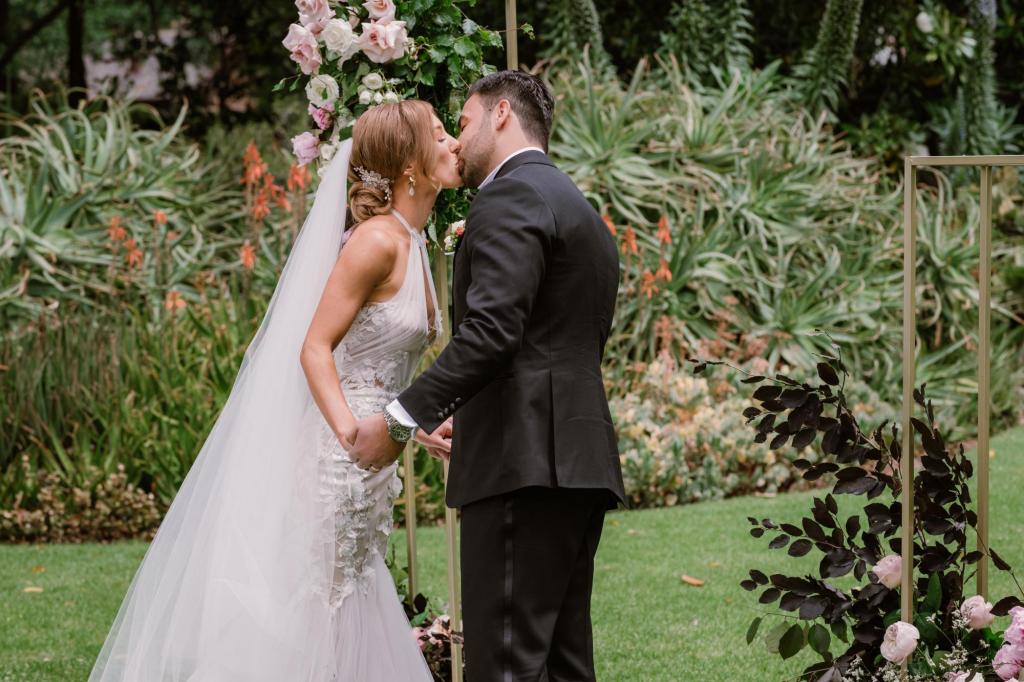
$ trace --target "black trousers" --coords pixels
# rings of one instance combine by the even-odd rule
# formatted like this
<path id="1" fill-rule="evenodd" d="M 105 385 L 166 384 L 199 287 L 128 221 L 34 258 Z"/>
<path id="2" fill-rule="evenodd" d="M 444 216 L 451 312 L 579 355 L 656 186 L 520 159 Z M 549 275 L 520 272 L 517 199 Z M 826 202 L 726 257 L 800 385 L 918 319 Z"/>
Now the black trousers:
<path id="1" fill-rule="evenodd" d="M 590 606 L 595 557 L 611 493 L 602 489 L 580 489 L 529 487 L 463 505 L 460 537 L 466 682 L 582 682 L 595 680 Z"/>

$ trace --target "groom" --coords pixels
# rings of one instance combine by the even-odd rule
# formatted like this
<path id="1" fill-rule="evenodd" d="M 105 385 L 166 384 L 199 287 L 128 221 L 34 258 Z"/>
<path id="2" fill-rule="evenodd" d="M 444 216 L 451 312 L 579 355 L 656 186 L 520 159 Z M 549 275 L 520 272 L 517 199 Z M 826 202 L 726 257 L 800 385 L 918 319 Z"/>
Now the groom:
<path id="1" fill-rule="evenodd" d="M 601 375 L 601 360 L 610 329 L 618 285 L 619 265 L 616 245 L 604 222 L 569 178 L 546 156 L 554 99 L 540 79 L 519 71 L 500 71 L 473 84 L 460 117 L 459 162 L 465 185 L 480 189 L 471 205 L 462 242 L 456 247 L 453 278 L 453 337 L 434 364 L 380 414 L 360 422 L 357 442 L 349 455 L 361 468 L 393 462 L 414 427 L 453 436 L 446 503 L 461 508 L 461 563 L 467 682 L 571 682 L 595 679 L 590 608 L 594 561 L 606 511 L 625 501 L 616 442 Z"/>

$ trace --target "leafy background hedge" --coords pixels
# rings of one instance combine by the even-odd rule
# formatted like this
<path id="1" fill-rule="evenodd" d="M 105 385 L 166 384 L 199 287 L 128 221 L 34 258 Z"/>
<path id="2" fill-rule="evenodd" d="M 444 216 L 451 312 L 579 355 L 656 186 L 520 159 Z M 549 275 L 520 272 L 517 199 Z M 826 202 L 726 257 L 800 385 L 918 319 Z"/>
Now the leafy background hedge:
<path id="1" fill-rule="evenodd" d="M 622 249 L 622 284 L 605 371 L 631 499 L 637 506 L 667 506 L 729 495 L 778 493 L 805 484 L 791 463 L 800 453 L 770 452 L 731 419 L 743 409 L 743 394 L 728 376 L 693 377 L 681 360 L 689 355 L 727 360 L 758 372 L 811 373 L 830 336 L 842 346 L 855 386 L 854 413 L 874 424 L 892 416 L 899 399 L 902 242 L 900 158 L 906 153 L 1014 152 L 1021 145 L 1020 13 L 1010 2 L 772 2 L 678 2 L 668 14 L 659 3 L 559 1 L 522 6 L 520 18 L 536 27 L 536 40 L 521 39 L 521 56 L 547 79 L 558 99 L 550 153 L 606 218 Z M 242 2 L 200 9 L 173 2 L 151 7 L 113 1 L 88 5 L 86 53 L 153 54 L 165 68 L 162 94 L 143 104 L 115 95 L 84 100 L 42 78 L 75 82 L 67 69 L 30 73 L 25 66 L 67 46 L 59 19 L 5 63 L 0 176 L 0 538 L 17 541 L 106 539 L 152 532 L 223 405 L 245 346 L 255 331 L 316 181 L 293 168 L 282 143 L 304 112 L 293 96 L 272 100 L 269 87 L 288 67 L 265 27 L 286 25 L 294 8 Z M 976 279 L 979 206 L 975 174 L 924 171 L 920 174 L 918 373 L 952 439 L 971 438 L 975 414 Z M 1024 369 L 1024 229 L 1019 173 L 1000 170 L 995 181 L 996 251 L 993 270 L 993 409 L 997 428 L 1019 421 Z M 423 455 L 417 463 L 422 521 L 437 520 L 443 511 L 441 470 Z M 183 65 L 199 63 L 229 76 L 182 84 Z M 193 37 L 166 46 L 156 30 L 176 20 Z M 480 25 L 502 26 L 496 8 L 464 6 Z M 11 1 L 13 26 L 43 11 Z"/>

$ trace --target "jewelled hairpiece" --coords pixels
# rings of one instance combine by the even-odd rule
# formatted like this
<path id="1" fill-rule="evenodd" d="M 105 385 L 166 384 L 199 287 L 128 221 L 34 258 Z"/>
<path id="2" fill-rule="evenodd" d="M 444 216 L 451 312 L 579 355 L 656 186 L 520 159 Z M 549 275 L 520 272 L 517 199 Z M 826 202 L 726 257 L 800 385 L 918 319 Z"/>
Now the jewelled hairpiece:
<path id="1" fill-rule="evenodd" d="M 384 177 L 375 171 L 367 169 L 361 166 L 355 166 L 353 169 L 361 181 L 368 186 L 383 190 L 386 201 L 391 201 L 391 188 L 392 180 Z"/>

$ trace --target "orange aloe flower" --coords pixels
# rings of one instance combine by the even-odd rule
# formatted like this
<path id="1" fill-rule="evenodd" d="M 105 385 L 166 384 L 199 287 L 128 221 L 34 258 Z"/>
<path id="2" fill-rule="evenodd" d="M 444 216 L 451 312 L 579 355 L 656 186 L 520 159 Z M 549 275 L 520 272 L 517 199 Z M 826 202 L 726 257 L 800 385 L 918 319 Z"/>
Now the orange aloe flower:
<path id="1" fill-rule="evenodd" d="M 261 192 L 268 197 L 274 204 L 287 211 L 290 206 L 288 200 L 283 188 L 279 185 L 275 183 L 272 175 L 268 174 L 264 176 L 264 185 Z"/>
<path id="2" fill-rule="evenodd" d="M 658 279 L 662 279 L 668 282 L 672 280 L 672 272 L 666 259 L 661 257 L 659 267 L 654 276 Z"/>
<path id="3" fill-rule="evenodd" d="M 122 220 L 121 216 L 115 215 L 110 220 L 107 231 L 109 239 L 114 242 L 118 242 L 122 241 L 126 238 L 127 234 L 126 230 L 122 226 Z"/>
<path id="4" fill-rule="evenodd" d="M 656 282 L 656 276 L 647 269 L 642 275 L 641 292 L 645 294 L 649 301 L 653 295 L 658 289 Z"/>
<path id="5" fill-rule="evenodd" d="M 186 300 L 182 297 L 180 293 L 174 290 L 172 290 L 167 293 L 164 304 L 165 309 L 172 311 L 178 310 L 184 308 L 187 304 Z"/>
<path id="6" fill-rule="evenodd" d="M 246 185 L 255 185 L 257 181 L 261 178 L 267 169 L 267 165 L 263 161 L 257 147 L 254 142 L 250 142 L 247 146 L 243 156 L 244 170 L 241 182 Z"/>
<path id="7" fill-rule="evenodd" d="M 126 253 L 125 255 L 128 265 L 132 267 L 141 267 L 143 260 L 143 253 L 138 247 L 135 239 L 127 239 L 124 243 L 126 249 Z"/>
<path id="8" fill-rule="evenodd" d="M 288 191 L 305 190 L 311 178 L 308 167 L 304 165 L 293 164 L 290 168 L 286 184 Z"/>
<path id="9" fill-rule="evenodd" d="M 162 225 L 166 224 L 168 220 L 167 215 L 164 211 L 160 210 L 156 210 L 153 215 L 154 222 L 158 225 Z"/>
<path id="10" fill-rule="evenodd" d="M 257 221 L 261 221 L 269 215 L 270 211 L 267 201 L 267 197 L 265 193 L 262 192 L 255 197 L 251 211 L 251 217 Z"/>
<path id="11" fill-rule="evenodd" d="M 249 240 L 245 240 L 240 249 L 240 259 L 243 266 L 247 269 L 251 270 L 254 268 L 256 260 L 256 255 L 255 250 Z"/>
<path id="12" fill-rule="evenodd" d="M 667 216 L 662 215 L 658 223 L 658 228 L 657 237 L 661 243 L 666 245 L 671 244 L 672 240 L 671 233 Z"/>
<path id="13" fill-rule="evenodd" d="M 602 218 L 610 232 L 613 237 L 617 235 L 617 231 L 616 227 L 613 222 L 611 216 L 608 214 L 603 214 Z"/>
<path id="14" fill-rule="evenodd" d="M 639 253 L 636 237 L 636 233 L 632 226 L 628 225 L 625 232 L 622 247 L 621 246 L 623 254 L 631 253 L 635 255 Z"/>

